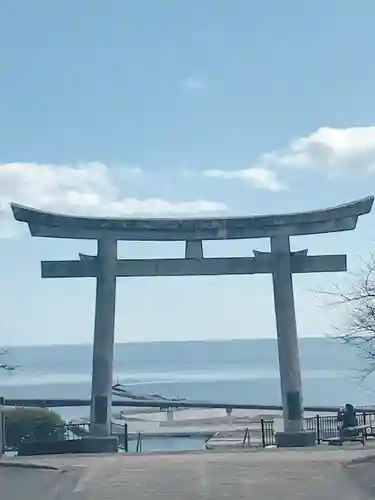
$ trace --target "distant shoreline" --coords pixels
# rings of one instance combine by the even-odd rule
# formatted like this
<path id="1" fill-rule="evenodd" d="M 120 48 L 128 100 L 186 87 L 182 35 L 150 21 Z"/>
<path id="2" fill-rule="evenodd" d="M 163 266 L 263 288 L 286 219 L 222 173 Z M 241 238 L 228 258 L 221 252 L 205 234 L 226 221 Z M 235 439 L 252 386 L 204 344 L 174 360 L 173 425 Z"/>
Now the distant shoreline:
<path id="1" fill-rule="evenodd" d="M 159 340 L 131 341 L 116 341 L 114 345 L 142 346 L 146 344 L 151 345 L 160 344 L 177 345 L 185 343 L 194 344 L 220 343 L 224 344 L 228 343 L 237 342 L 260 341 L 277 343 L 276 333 L 275 335 L 263 337 L 230 338 L 222 339 L 218 338 L 200 339 L 162 340 L 164 339 Z M 65 343 L 53 344 L 0 344 L 0 348 L 18 349 L 31 348 L 77 347 L 92 347 L 92 342 L 83 342 L 74 344 L 70 343 L 66 344 Z M 309 336 L 299 336 L 299 340 L 304 341 L 320 341 L 325 340 L 328 342 L 338 343 L 338 341 L 324 334 L 323 335 Z"/>

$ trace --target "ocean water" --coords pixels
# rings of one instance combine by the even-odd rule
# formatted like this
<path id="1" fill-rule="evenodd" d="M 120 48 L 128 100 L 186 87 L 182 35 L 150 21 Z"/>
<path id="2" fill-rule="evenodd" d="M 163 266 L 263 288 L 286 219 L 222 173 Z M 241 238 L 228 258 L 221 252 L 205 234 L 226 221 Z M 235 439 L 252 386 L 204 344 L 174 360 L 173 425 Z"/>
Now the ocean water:
<path id="1" fill-rule="evenodd" d="M 150 439 L 142 439 L 141 444 L 141 450 L 138 450 L 143 452 L 168 451 L 192 451 L 205 450 L 206 448 L 205 444 L 206 438 L 204 437 L 193 437 L 177 438 L 164 436 L 160 438 L 154 437 Z M 128 452 L 137 452 L 137 443 L 136 440 L 130 440 L 128 444 Z M 120 449 L 119 451 L 125 451 Z"/>
<path id="2" fill-rule="evenodd" d="M 208 401 L 235 403 L 280 404 L 280 390 L 276 341 L 268 339 L 222 341 L 138 343 L 116 344 L 113 380 L 125 384 L 128 389 L 141 394 L 155 393 L 168 397 L 176 397 Z M 6 362 L 21 365 L 15 372 L 0 371 L 0 395 L 6 397 L 33 398 L 90 398 L 90 386 L 92 346 L 88 345 L 64 346 L 10 347 Z M 361 383 L 359 370 L 365 366 L 356 349 L 331 339 L 300 339 L 300 347 L 304 400 L 305 405 L 341 405 L 347 402 L 357 405 L 375 405 L 375 386 L 373 377 Z"/>

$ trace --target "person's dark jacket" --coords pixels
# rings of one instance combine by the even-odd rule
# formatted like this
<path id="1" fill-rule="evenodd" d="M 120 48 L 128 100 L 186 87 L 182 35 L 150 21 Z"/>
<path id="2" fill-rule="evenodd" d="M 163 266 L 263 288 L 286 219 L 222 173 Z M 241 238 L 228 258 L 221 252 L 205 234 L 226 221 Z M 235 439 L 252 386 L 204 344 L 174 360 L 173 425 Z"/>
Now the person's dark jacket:
<path id="1" fill-rule="evenodd" d="M 344 411 L 340 414 L 339 419 L 342 423 L 342 428 L 354 427 L 358 426 L 358 421 L 355 410 L 353 407 L 346 407 Z"/>

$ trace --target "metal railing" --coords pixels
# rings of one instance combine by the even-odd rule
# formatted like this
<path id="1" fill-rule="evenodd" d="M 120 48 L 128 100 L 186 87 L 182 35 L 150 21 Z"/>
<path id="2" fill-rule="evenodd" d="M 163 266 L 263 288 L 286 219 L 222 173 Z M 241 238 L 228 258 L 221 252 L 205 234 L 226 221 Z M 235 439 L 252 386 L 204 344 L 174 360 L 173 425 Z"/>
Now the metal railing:
<path id="1" fill-rule="evenodd" d="M 274 446 L 275 444 L 275 439 L 274 420 L 271 420 L 261 419 L 261 437 L 262 447 L 265 448 L 269 446 Z"/>
<path id="2" fill-rule="evenodd" d="M 216 448 L 218 446 L 241 447 L 242 449 L 249 448 L 264 448 L 275 445 L 274 421 L 272 420 L 262 419 L 257 422 L 253 422 L 251 427 L 240 428 L 218 431 L 205 440 L 206 448 L 208 450 Z"/>
<path id="3" fill-rule="evenodd" d="M 339 424 L 337 419 L 337 415 L 317 415 L 305 418 L 305 430 L 315 431 L 316 435 L 316 443 L 320 444 L 332 438 L 338 438 L 340 434 Z M 261 444 L 262 448 L 265 448 L 276 445 L 274 424 L 274 420 L 261 419 Z M 358 423 L 360 425 L 368 425 L 367 436 L 375 436 L 375 412 L 368 412 L 363 412 L 357 413 Z M 244 429 L 243 446 L 246 441 L 250 442 L 251 429 Z"/>
<path id="4" fill-rule="evenodd" d="M 80 423 L 74 423 L 68 422 L 60 427 L 63 429 L 62 434 L 64 440 L 72 440 L 81 439 L 86 436 L 90 435 L 90 425 L 88 422 Z"/>
<path id="5" fill-rule="evenodd" d="M 317 444 L 320 444 L 322 441 L 339 436 L 339 430 L 337 418 L 336 416 L 325 416 L 317 415 L 313 417 L 309 417 L 305 419 L 305 429 L 309 431 L 315 431 Z"/>
<path id="6" fill-rule="evenodd" d="M 37 440 L 42 441 L 68 441 L 81 439 L 90 434 L 90 424 L 86 422 L 82 422 L 76 423 L 68 422 L 63 425 L 57 426 L 47 435 L 42 433 L 29 436 L 23 436 L 21 442 Z M 320 444 L 332 438 L 339 437 L 340 433 L 337 417 L 336 415 L 318 415 L 305 418 L 305 430 L 315 431 L 317 444 Z M 244 434 L 242 440 L 242 448 L 249 447 L 256 445 L 265 448 L 276 445 L 274 420 L 261 418 L 260 423 L 260 442 L 259 439 L 259 426 L 256 432 L 257 437 L 254 439 L 251 428 L 244 429 Z M 357 413 L 357 416 L 359 425 L 369 425 L 367 436 L 375 436 L 375 411 L 371 413 L 367 411 Z M 118 424 L 112 424 L 116 426 L 116 433 L 111 429 L 112 435 L 116 434 L 119 439 L 119 447 L 125 452 L 129 452 L 129 445 L 128 424 L 125 422 L 123 434 L 119 430 Z M 4 420 L 3 443 L 3 451 L 18 451 L 17 443 L 13 443 L 13 446 L 8 446 L 6 439 L 6 416 Z M 142 437 L 140 432 L 138 432 L 136 443 L 136 452 L 142 452 Z"/>
<path id="7" fill-rule="evenodd" d="M 112 422 L 111 433 L 112 435 L 116 435 L 118 437 L 119 441 L 119 447 L 122 451 L 127 452 L 129 451 L 129 440 L 128 427 L 128 423 L 124 423 L 123 428 L 123 432 L 122 434 L 116 433 L 113 432 L 113 426 L 114 424 Z M 116 424 L 116 428 L 118 429 L 120 425 Z"/>
<path id="8" fill-rule="evenodd" d="M 47 435 L 43 433 L 39 435 L 23 436 L 19 443 L 15 443 L 10 447 L 6 442 L 6 420 L 5 418 L 4 441 L 4 451 L 12 451 L 16 452 L 21 442 L 31 442 L 36 440 L 45 442 L 52 441 L 69 441 L 82 439 L 90 434 L 90 424 L 87 422 L 74 423 L 70 422 L 57 426 Z M 260 445 L 264 448 L 275 445 L 275 439 L 274 424 L 273 420 L 261 419 L 261 440 Z M 119 448 L 125 452 L 129 452 L 129 445 L 128 424 L 125 423 L 123 435 L 116 432 L 116 435 L 119 439 Z M 251 429 L 245 428 L 242 447 L 251 447 L 253 441 L 251 438 Z M 142 452 L 143 446 L 141 433 L 138 431 L 135 450 L 137 452 Z M 116 427 L 118 432 L 118 423 Z"/>
<path id="9" fill-rule="evenodd" d="M 306 430 L 314 430 L 316 434 L 316 442 L 319 444 L 332 438 L 338 438 L 340 434 L 340 429 L 337 415 L 318 415 L 311 417 L 305 419 Z M 368 425 L 370 431 L 367 435 L 372 435 L 375 428 L 375 413 L 362 412 L 357 414 L 358 422 L 359 425 Z"/>

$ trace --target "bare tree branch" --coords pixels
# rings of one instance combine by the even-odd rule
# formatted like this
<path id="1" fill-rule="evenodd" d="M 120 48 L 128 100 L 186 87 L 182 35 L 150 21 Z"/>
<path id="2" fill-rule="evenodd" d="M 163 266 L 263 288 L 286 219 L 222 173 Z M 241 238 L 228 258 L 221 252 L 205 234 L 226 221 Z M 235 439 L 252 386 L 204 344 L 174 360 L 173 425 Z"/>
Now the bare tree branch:
<path id="1" fill-rule="evenodd" d="M 363 379 L 375 371 L 375 255 L 371 255 L 370 259 L 367 261 L 362 260 L 363 264 L 359 272 L 350 275 L 350 282 L 346 290 L 336 286 L 332 292 L 319 292 L 330 297 L 330 306 L 337 307 L 341 307 L 343 311 L 341 318 L 343 320 L 342 325 L 335 327 L 336 333 L 334 336 L 346 344 L 352 345 L 358 348 L 364 361 L 364 368 L 362 374 Z"/>

